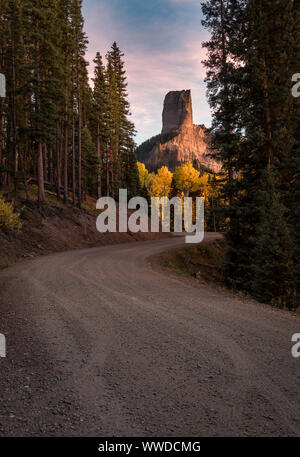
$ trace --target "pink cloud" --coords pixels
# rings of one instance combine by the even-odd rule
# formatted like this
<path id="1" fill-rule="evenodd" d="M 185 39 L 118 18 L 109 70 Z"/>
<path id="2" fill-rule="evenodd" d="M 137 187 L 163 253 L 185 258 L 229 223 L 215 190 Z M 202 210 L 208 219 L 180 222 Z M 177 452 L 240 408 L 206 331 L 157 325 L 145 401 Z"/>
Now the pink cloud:
<path id="1" fill-rule="evenodd" d="M 131 42 L 127 31 L 120 24 L 116 22 L 116 18 L 108 6 L 102 4 L 96 12 L 87 20 L 86 27 L 90 40 L 90 44 L 87 58 L 91 64 L 95 54 L 99 50 L 102 54 L 106 53 L 112 42 L 113 30 L 117 31 L 116 38 L 125 56 L 125 62 L 128 80 L 128 92 L 131 105 L 132 118 L 138 131 L 137 141 L 141 142 L 161 131 L 161 118 L 164 96 L 171 90 L 192 89 L 194 111 L 194 123 L 210 123 L 209 109 L 205 95 L 206 89 L 204 84 L 205 70 L 201 62 L 205 57 L 205 51 L 202 47 L 202 42 L 208 38 L 199 25 L 199 30 L 178 30 L 168 23 L 153 23 L 134 32 L 134 36 Z M 151 46 L 153 34 L 161 37 L 163 46 Z M 90 65 L 90 76 L 93 72 L 93 65 Z M 174 3 L 178 0 L 164 0 Z M 101 25 L 97 21 L 97 17 L 101 19 Z M 170 41 L 170 47 L 164 45 Z M 187 0 L 186 3 L 194 2 Z"/>

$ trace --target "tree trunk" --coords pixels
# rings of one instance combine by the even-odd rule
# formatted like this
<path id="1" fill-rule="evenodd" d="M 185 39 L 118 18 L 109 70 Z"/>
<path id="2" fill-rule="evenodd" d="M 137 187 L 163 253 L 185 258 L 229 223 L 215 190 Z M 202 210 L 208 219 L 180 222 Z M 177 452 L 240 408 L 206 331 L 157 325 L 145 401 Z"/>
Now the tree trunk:
<path id="1" fill-rule="evenodd" d="M 15 100 L 16 81 L 15 68 L 14 46 L 12 45 L 12 83 L 11 106 L 11 119 L 12 125 L 11 134 L 12 150 L 13 164 L 14 182 L 15 196 L 17 189 L 17 182 L 18 160 L 17 137 L 16 105 Z"/>
<path id="2" fill-rule="evenodd" d="M 264 71 L 263 88 L 264 109 L 265 123 L 265 129 L 266 135 L 268 139 L 268 142 L 266 146 L 266 154 L 268 171 L 270 172 L 271 167 L 272 155 L 272 140 L 273 136 L 272 131 L 272 123 L 270 105 L 269 87 L 268 83 L 267 68 L 266 55 L 264 50 L 262 55 Z M 259 16 L 263 22 L 263 5 L 262 0 L 260 0 L 259 5 Z"/>
<path id="3" fill-rule="evenodd" d="M 73 115 L 72 135 L 72 197 L 73 205 L 75 205 L 76 197 L 76 143 L 75 128 L 75 124 L 74 113 Z"/>
<path id="4" fill-rule="evenodd" d="M 225 15 L 224 10 L 224 4 L 223 0 L 220 0 L 221 16 L 221 22 L 222 44 L 222 68 L 225 75 L 228 73 L 227 66 L 227 60 L 228 54 L 226 48 L 225 20 L 224 15 Z M 231 207 L 233 204 L 232 183 L 233 179 L 233 170 L 231 162 L 228 157 L 226 166 L 227 170 L 227 175 L 229 186 L 230 191 L 229 196 L 229 203 Z M 229 91 L 228 84 L 226 80 L 226 75 L 225 77 L 224 86 L 224 90 L 227 101 L 227 111 L 228 111 L 229 101 Z M 228 129 L 227 133 L 229 137 L 232 132 L 229 119 L 228 120 Z"/>
<path id="5" fill-rule="evenodd" d="M 60 148 L 59 131 L 59 127 L 57 122 L 57 129 L 56 148 L 56 187 L 57 199 L 60 200 L 60 189 L 61 185 L 60 178 Z"/>
<path id="6" fill-rule="evenodd" d="M 25 189 L 26 201 L 29 201 L 29 195 L 27 181 L 26 175 L 26 171 L 24 165 L 23 158 L 22 160 L 22 155 L 20 152 L 19 156 L 19 160 L 20 168 L 22 173 L 24 189 Z"/>
<path id="7" fill-rule="evenodd" d="M 47 181 L 48 181 L 49 167 L 49 158 L 47 145 L 45 142 L 44 147 L 44 180 Z"/>
<path id="8" fill-rule="evenodd" d="M 44 185 L 43 162 L 43 145 L 42 140 L 43 139 L 39 138 L 38 143 L 38 159 L 37 164 L 38 186 L 38 202 L 39 208 L 44 201 L 45 197 Z M 37 84 L 37 88 L 35 96 L 36 96 L 36 101 L 37 113 L 39 117 L 41 111 L 40 88 L 41 81 L 40 68 L 40 58 L 41 60 L 40 51 L 40 45 L 39 40 L 37 40 L 35 50 L 35 56 L 36 60 L 35 65 Z M 40 120 L 38 120 L 37 130 L 39 131 L 39 135 L 41 135 L 40 128 Z M 37 21 L 36 28 L 39 31 L 39 24 Z"/>
<path id="9" fill-rule="evenodd" d="M 99 163 L 98 164 L 98 173 L 97 188 L 98 198 L 101 198 L 102 194 L 102 190 L 101 173 L 101 167 L 102 157 L 100 135 L 100 125 L 98 122 L 97 131 L 97 155 Z"/>
<path id="10" fill-rule="evenodd" d="M 64 140 L 65 138 L 64 147 L 64 203 L 67 204 L 68 202 L 68 128 L 66 125 L 65 130 L 65 135 Z"/>
<path id="11" fill-rule="evenodd" d="M 38 144 L 38 165 L 37 169 L 38 183 L 38 203 L 39 207 L 41 206 L 45 199 L 44 182 L 43 160 L 43 145 L 41 139 Z"/>
<path id="12" fill-rule="evenodd" d="M 110 194 L 110 188 L 109 171 L 109 152 L 107 152 L 106 159 L 107 159 L 106 162 L 107 167 L 106 172 L 106 193 L 109 198 Z"/>
<path id="13" fill-rule="evenodd" d="M 82 115 L 81 110 L 81 103 L 80 98 L 79 96 L 78 103 L 78 183 L 77 187 L 78 191 L 78 208 L 81 208 L 81 191 L 82 193 L 81 184 L 82 164 L 81 165 L 82 160 L 82 156 L 81 131 L 81 119 Z"/>
<path id="14" fill-rule="evenodd" d="M 53 147 L 51 144 L 49 147 L 49 181 L 52 186 L 54 182 L 53 169 Z"/>

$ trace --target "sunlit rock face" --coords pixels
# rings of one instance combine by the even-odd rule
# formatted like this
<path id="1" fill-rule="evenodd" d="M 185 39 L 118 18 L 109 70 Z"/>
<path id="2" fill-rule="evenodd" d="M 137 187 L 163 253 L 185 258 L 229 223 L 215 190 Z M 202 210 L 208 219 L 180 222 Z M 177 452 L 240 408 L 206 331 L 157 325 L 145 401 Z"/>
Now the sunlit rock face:
<path id="1" fill-rule="evenodd" d="M 163 123 L 162 134 L 166 133 L 181 129 L 188 129 L 193 127 L 193 114 L 192 105 L 191 90 L 184 90 L 182 91 L 174 91 L 170 92 L 166 95 L 164 103 L 163 116 Z"/>
<path id="2" fill-rule="evenodd" d="M 163 120 L 162 133 L 146 142 L 137 149 L 137 156 L 138 160 L 142 161 L 150 171 L 155 171 L 161 166 L 166 165 L 170 170 L 174 171 L 177 166 L 185 162 L 192 162 L 195 158 L 205 167 L 217 172 L 221 169 L 220 165 L 207 156 L 209 149 L 209 137 L 206 128 L 203 126 L 193 124 L 193 119 L 192 98 L 190 89 L 181 91 L 173 91 L 168 93 L 165 98 L 162 119 Z"/>

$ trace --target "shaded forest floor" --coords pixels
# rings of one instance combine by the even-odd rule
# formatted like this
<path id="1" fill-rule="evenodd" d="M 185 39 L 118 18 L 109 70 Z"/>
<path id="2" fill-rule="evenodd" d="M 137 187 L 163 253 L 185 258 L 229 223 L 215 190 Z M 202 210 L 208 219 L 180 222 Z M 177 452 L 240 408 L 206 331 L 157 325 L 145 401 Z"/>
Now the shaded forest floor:
<path id="1" fill-rule="evenodd" d="M 42 209 L 38 209 L 36 201 L 37 186 L 30 186 L 30 201 L 26 202 L 24 194 L 20 191 L 15 199 L 13 193 L 6 190 L 0 193 L 7 201 L 13 201 L 16 209 L 20 213 L 23 226 L 20 232 L 13 232 L 0 227 L 0 270 L 9 266 L 23 259 L 27 259 L 50 253 L 97 246 L 159 239 L 169 236 L 161 233 L 142 233 L 134 234 L 130 232 L 126 233 L 99 233 L 96 228 L 96 218 L 99 213 L 96 209 L 96 199 L 89 197 L 82 203 L 82 210 L 72 206 L 71 200 L 66 206 L 62 201 L 58 201 L 55 193 L 46 190 L 46 201 Z"/>

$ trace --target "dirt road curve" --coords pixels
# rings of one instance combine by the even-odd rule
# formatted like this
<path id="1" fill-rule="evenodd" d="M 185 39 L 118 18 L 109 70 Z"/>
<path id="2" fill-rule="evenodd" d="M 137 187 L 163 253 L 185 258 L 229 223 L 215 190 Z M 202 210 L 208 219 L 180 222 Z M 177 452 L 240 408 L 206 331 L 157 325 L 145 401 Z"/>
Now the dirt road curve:
<path id="1" fill-rule="evenodd" d="M 0 330 L 7 337 L 7 359 L 0 359 L 0 436 L 38 435 L 131 436 L 163 436 L 300 435 L 300 360 L 291 357 L 291 335 L 300 331 L 300 317 L 232 296 L 228 293 L 205 286 L 197 286 L 154 270 L 144 261 L 151 255 L 182 244 L 182 237 L 160 241 L 111 246 L 51 255 L 7 269 L 0 274 L 1 313 Z"/>

